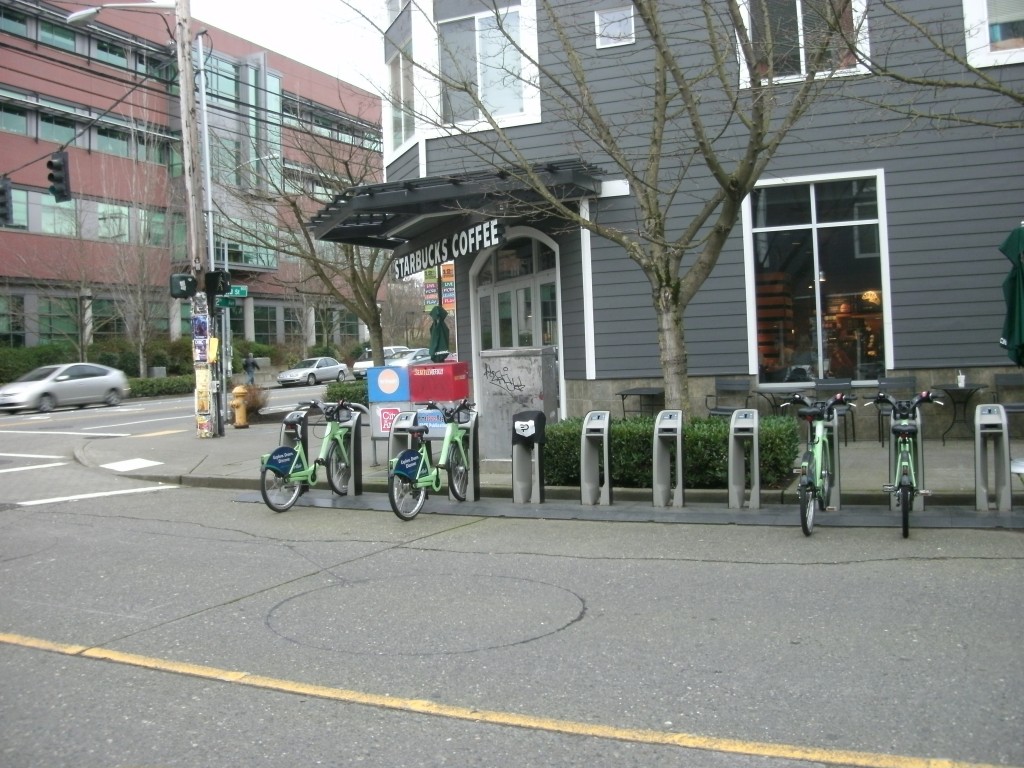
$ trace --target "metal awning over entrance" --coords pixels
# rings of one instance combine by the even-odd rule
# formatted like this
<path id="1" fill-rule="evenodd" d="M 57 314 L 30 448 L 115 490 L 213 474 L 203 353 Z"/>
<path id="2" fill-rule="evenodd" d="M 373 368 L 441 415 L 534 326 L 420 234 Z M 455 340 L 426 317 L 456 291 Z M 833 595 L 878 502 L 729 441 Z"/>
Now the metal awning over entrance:
<path id="1" fill-rule="evenodd" d="M 344 192 L 312 219 L 310 225 L 315 239 L 394 250 L 414 241 L 426 239 L 440 229 L 450 228 L 456 221 L 470 214 L 481 216 L 518 217 L 528 210 L 535 210 L 544 203 L 543 195 L 525 179 L 531 176 L 542 183 L 551 194 L 561 201 L 594 196 L 599 193 L 602 170 L 577 159 L 566 159 L 535 165 L 527 169 L 492 170 L 412 179 L 354 187 Z"/>

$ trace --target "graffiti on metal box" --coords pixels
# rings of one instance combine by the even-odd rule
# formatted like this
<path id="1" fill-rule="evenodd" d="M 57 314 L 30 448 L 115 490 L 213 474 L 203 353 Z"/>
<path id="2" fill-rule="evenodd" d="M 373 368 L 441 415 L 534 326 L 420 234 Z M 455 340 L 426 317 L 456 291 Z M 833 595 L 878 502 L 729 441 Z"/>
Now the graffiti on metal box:
<path id="1" fill-rule="evenodd" d="M 526 387 L 521 377 L 513 378 L 508 372 L 508 367 L 503 368 L 499 371 L 485 364 L 484 369 L 484 375 L 489 383 L 510 393 L 522 392 Z"/>

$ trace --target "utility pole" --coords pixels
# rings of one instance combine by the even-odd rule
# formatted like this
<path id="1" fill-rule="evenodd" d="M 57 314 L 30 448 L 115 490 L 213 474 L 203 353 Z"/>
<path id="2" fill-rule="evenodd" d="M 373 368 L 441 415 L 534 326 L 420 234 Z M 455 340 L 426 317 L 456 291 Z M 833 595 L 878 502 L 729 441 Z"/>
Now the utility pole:
<path id="1" fill-rule="evenodd" d="M 200 288 L 205 282 L 200 278 L 205 260 L 202 256 L 206 245 L 206 222 L 203 209 L 203 184 L 195 93 L 196 81 L 192 58 L 191 12 L 189 0 L 176 0 L 176 49 L 179 74 L 179 95 L 186 206 L 187 255 L 189 260 L 189 273 L 196 277 Z M 215 308 L 209 306 L 206 292 L 200 289 L 192 299 L 194 363 L 196 376 L 196 412 L 197 434 L 201 439 L 218 435 L 219 409 L 210 367 L 216 360 L 208 344 L 212 341 L 215 325 L 209 321 Z M 195 331 L 200 325 L 209 336 L 204 340 L 196 338 Z"/>

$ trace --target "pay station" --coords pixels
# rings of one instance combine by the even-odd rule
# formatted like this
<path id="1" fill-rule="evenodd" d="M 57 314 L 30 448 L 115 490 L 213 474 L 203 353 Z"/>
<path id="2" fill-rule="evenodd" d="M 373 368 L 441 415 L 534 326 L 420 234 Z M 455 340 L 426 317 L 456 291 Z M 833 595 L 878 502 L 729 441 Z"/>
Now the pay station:
<path id="1" fill-rule="evenodd" d="M 730 423 L 728 453 L 728 472 L 727 476 L 729 508 L 738 509 L 743 508 L 746 485 L 746 478 L 749 469 L 750 485 L 749 509 L 755 510 L 760 508 L 759 447 L 759 415 L 756 409 L 739 409 L 732 414 Z M 749 453 L 749 467 L 747 460 Z"/>
<path id="2" fill-rule="evenodd" d="M 684 507 L 684 479 L 685 459 L 683 435 L 683 412 L 679 410 L 662 410 L 657 416 L 655 421 L 653 443 L 653 506 L 658 507 Z"/>
<path id="3" fill-rule="evenodd" d="M 519 504 L 529 504 L 534 498 L 534 491 L 536 488 L 536 503 L 544 503 L 544 467 L 543 460 L 546 425 L 546 415 L 540 411 L 522 411 L 513 415 L 512 450 L 512 468 L 513 502 Z"/>
<path id="4" fill-rule="evenodd" d="M 610 411 L 590 411 L 584 419 L 581 436 L 580 471 L 581 503 L 585 505 L 612 505 L 611 469 L 611 462 L 609 442 Z"/>
<path id="5" fill-rule="evenodd" d="M 987 511 L 991 509 L 991 500 L 994 494 L 995 510 L 1002 512 L 1010 512 L 1012 505 L 1011 480 L 1011 465 L 1008 434 L 1007 418 L 1003 406 L 998 404 L 981 404 L 976 407 L 975 418 L 975 454 L 976 510 Z M 990 474 L 995 485 L 989 486 Z M 992 460 L 990 473 L 989 465 L 990 453 Z"/>

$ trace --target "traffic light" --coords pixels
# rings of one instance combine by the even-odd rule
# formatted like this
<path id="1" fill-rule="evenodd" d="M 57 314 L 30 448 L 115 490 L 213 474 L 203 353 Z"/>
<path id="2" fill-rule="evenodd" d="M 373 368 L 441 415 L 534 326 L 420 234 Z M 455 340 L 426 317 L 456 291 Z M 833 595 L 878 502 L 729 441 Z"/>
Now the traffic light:
<path id="1" fill-rule="evenodd" d="M 11 183 L 10 179 L 5 177 L 0 179 L 0 226 L 9 226 L 13 224 L 13 207 Z"/>
<path id="2" fill-rule="evenodd" d="M 205 274 L 205 293 L 219 296 L 229 294 L 231 289 L 230 274 L 227 270 L 213 270 Z"/>
<path id="3" fill-rule="evenodd" d="M 72 200 L 69 172 L 68 155 L 66 151 L 60 151 L 52 154 L 47 163 L 47 167 L 50 171 L 47 178 L 50 183 L 49 191 L 54 197 L 57 202 L 66 202 Z"/>
<path id="4" fill-rule="evenodd" d="M 197 282 L 194 276 L 187 274 L 172 274 L 170 278 L 170 293 L 172 297 L 181 299 L 193 297 L 197 291 Z"/>

